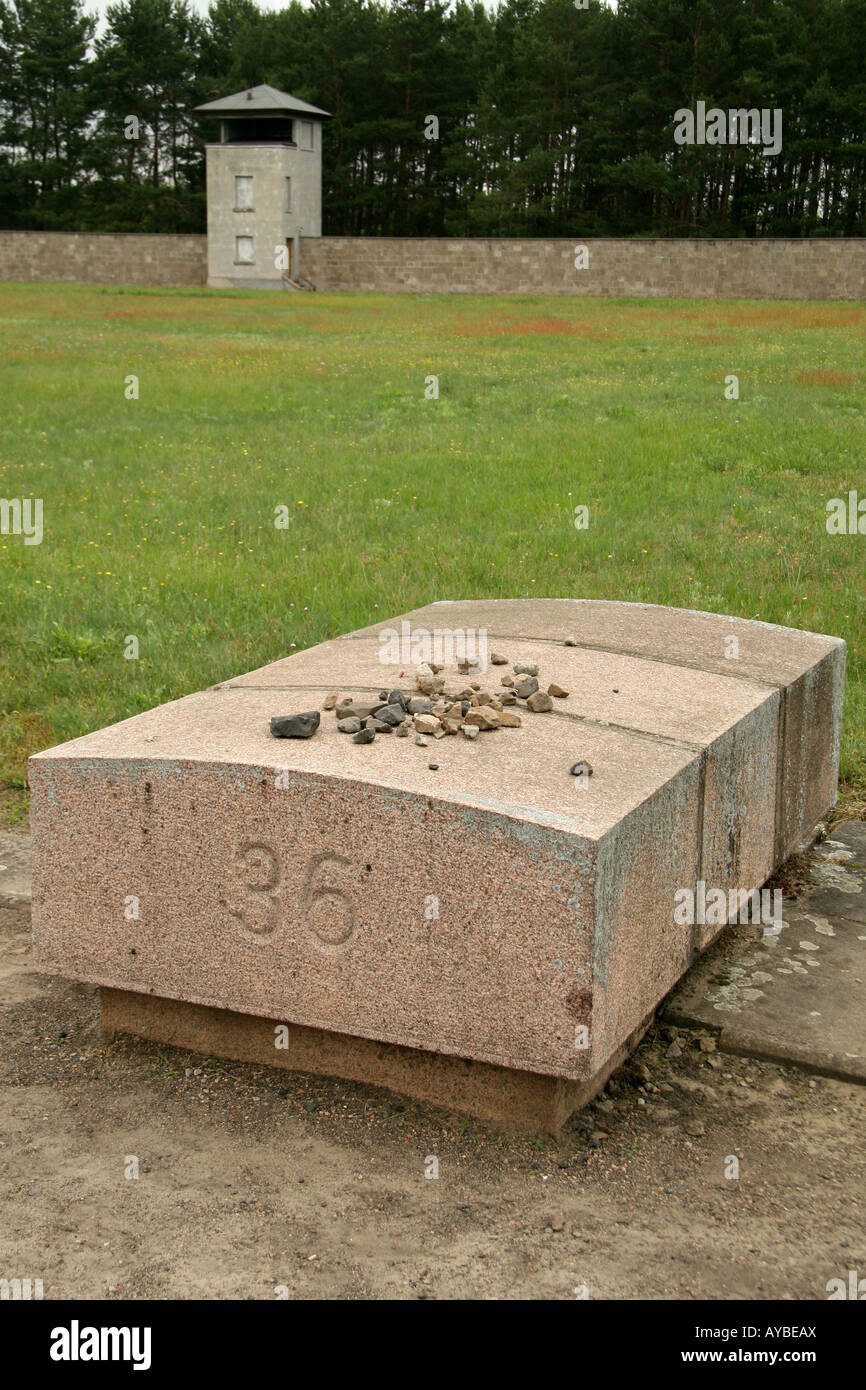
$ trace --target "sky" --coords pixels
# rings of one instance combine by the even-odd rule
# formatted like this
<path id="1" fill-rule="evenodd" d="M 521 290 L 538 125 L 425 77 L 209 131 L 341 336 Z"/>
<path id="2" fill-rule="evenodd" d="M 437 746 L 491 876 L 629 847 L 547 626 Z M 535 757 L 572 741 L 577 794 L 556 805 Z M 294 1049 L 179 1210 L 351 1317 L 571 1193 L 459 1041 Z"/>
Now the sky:
<path id="1" fill-rule="evenodd" d="M 111 3 L 116 0 L 85 0 L 85 10 L 90 14 L 102 18 Z M 259 7 L 264 10 L 280 10 L 287 7 L 288 0 L 259 0 Z M 202 16 L 206 16 L 209 6 L 209 0 L 189 0 L 190 7 Z"/>
<path id="2" fill-rule="evenodd" d="M 115 0 L 86 0 L 85 7 L 87 12 L 102 19 L 108 7 Z M 283 9 L 287 7 L 289 0 L 257 0 L 261 9 L 274 11 Z M 209 7 L 209 0 L 189 0 L 192 9 L 202 15 L 206 15 Z M 483 0 L 488 8 L 495 8 L 495 0 Z M 308 0 L 301 0 L 303 4 Z"/>
<path id="3" fill-rule="evenodd" d="M 108 6 L 115 0 L 85 0 L 85 11 L 98 18 L 97 37 L 102 33 L 104 26 L 104 16 Z M 258 0 L 259 6 L 262 10 L 281 10 L 287 7 L 289 0 Z M 191 8 L 203 16 L 207 14 L 209 6 L 209 0 L 189 0 Z M 488 9 L 495 9 L 497 0 L 482 0 Z M 608 0 L 612 8 L 616 7 L 616 0 Z M 305 5 L 309 0 L 301 0 Z"/>
<path id="4" fill-rule="evenodd" d="M 85 12 L 97 18 L 97 38 L 104 32 L 104 19 L 107 9 L 117 0 L 85 0 L 84 6 Z M 289 0 L 258 0 L 259 8 L 265 11 L 272 11 L 281 10 L 287 7 Z M 210 0 L 189 0 L 190 7 L 203 17 L 207 15 Z M 301 4 L 306 4 L 308 0 L 301 0 Z"/>

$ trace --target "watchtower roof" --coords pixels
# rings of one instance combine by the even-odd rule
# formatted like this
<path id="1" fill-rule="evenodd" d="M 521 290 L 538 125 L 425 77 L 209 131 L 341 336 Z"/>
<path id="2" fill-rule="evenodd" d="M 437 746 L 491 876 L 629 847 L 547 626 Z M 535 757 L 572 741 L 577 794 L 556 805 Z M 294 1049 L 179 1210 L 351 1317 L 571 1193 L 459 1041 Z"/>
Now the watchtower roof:
<path id="1" fill-rule="evenodd" d="M 267 84 L 261 84 L 195 107 L 197 113 L 219 116 L 250 116 L 296 114 L 327 119 L 332 114 L 298 98 L 274 88 Z"/>

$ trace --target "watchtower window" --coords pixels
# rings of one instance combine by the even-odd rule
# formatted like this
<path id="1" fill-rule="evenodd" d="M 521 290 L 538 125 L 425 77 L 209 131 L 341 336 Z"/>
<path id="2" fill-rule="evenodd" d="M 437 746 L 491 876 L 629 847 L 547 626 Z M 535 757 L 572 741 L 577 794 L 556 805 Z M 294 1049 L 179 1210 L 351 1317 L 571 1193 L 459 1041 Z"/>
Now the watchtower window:
<path id="1" fill-rule="evenodd" d="M 286 200 L 285 209 L 288 213 L 292 211 L 292 181 L 290 177 L 286 177 L 285 181 L 286 189 Z"/>
<path id="2" fill-rule="evenodd" d="M 235 238 L 235 257 L 236 263 L 245 264 L 250 264 L 254 263 L 254 249 L 253 238 L 250 236 L 239 236 Z"/>
<path id="3" fill-rule="evenodd" d="M 313 149 L 313 126 L 312 122 L 304 121 L 299 121 L 298 145 L 301 150 L 310 151 Z"/>
<path id="4" fill-rule="evenodd" d="M 236 211 L 245 211 L 253 209 L 253 176 L 235 176 L 235 201 L 234 206 Z"/>
<path id="5" fill-rule="evenodd" d="M 294 143 L 293 122 L 291 118 L 262 116 L 252 117 L 245 117 L 239 118 L 229 117 L 222 122 L 222 143 Z"/>

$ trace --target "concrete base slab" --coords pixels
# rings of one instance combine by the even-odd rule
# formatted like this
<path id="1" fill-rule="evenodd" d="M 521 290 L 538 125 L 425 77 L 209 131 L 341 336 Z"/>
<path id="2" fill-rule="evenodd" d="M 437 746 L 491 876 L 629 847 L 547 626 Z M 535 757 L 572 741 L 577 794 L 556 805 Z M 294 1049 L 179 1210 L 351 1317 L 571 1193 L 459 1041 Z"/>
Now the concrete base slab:
<path id="1" fill-rule="evenodd" d="M 778 934 L 750 925 L 728 928 L 720 941 L 699 960 L 674 992 L 665 1009 L 666 1020 L 685 1026 L 706 1026 L 718 1031 L 718 1047 L 727 1051 L 796 1064 L 825 1075 L 866 1084 L 866 927 L 862 910 L 866 904 L 866 825 L 844 822 L 812 853 L 809 889 L 785 907 L 784 924 Z"/>
<path id="2" fill-rule="evenodd" d="M 100 992 L 102 1027 L 104 1035 L 131 1034 L 202 1054 L 361 1082 L 486 1120 L 502 1128 L 555 1134 L 575 1111 L 589 1103 L 641 1038 L 652 1018 L 651 1014 L 590 1082 L 582 1084 L 551 1076 L 499 1067 L 466 1059 L 291 1024 L 275 1025 L 273 1020 L 126 991 L 103 988 Z M 284 1046 L 276 1047 L 278 1033 Z"/>

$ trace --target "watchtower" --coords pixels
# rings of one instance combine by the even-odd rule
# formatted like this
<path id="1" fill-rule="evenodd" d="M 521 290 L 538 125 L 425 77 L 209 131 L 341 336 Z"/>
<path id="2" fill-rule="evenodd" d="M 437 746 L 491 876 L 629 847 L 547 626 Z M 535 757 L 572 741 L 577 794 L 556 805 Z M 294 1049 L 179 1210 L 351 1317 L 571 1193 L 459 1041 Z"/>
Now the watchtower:
<path id="1" fill-rule="evenodd" d="M 321 236 L 321 183 L 322 123 L 329 113 L 265 84 L 196 107 L 197 113 L 220 119 L 219 142 L 206 145 L 207 177 L 208 285 L 218 287 L 277 288 L 300 275 L 300 236 Z"/>

